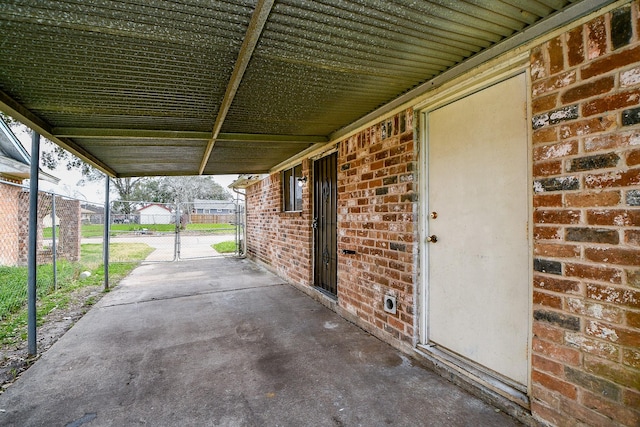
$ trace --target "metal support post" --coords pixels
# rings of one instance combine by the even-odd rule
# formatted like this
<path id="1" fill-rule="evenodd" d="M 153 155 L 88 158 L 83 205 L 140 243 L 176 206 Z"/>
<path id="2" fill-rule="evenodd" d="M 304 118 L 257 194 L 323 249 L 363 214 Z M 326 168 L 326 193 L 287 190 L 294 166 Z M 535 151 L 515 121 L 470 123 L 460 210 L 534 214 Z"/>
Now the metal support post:
<path id="1" fill-rule="evenodd" d="M 107 290 L 109 289 L 109 255 L 110 233 L 110 180 L 109 176 L 105 175 L 105 194 L 104 217 L 103 251 L 104 279 L 104 289 Z"/>
<path id="2" fill-rule="evenodd" d="M 52 201 L 52 212 L 51 216 L 52 220 L 52 252 L 53 274 L 54 290 L 57 290 L 57 255 L 56 232 L 56 195 L 53 193 L 51 193 Z"/>
<path id="3" fill-rule="evenodd" d="M 36 323 L 36 305 L 37 255 L 38 186 L 39 174 L 39 162 L 40 136 L 37 132 L 33 131 L 32 138 L 31 154 L 30 177 L 29 212 L 28 247 L 28 306 L 27 338 L 28 344 L 28 355 L 33 356 L 37 355 Z"/>
<path id="4" fill-rule="evenodd" d="M 177 201 L 175 204 L 176 207 L 175 212 L 176 212 L 175 217 L 175 225 L 176 223 L 175 232 L 174 255 L 174 261 L 179 260 L 180 256 L 180 235 L 181 219 L 180 206 Z"/>

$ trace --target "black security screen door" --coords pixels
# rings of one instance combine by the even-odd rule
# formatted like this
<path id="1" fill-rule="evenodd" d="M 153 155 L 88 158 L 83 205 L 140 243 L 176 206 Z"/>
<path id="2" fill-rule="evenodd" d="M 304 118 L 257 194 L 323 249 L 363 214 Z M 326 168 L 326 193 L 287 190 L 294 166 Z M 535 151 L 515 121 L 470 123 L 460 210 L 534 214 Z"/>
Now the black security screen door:
<path id="1" fill-rule="evenodd" d="M 337 217 L 337 152 L 315 161 L 314 166 L 314 259 L 314 285 L 333 295 L 337 295 L 337 229 L 336 225 Z"/>

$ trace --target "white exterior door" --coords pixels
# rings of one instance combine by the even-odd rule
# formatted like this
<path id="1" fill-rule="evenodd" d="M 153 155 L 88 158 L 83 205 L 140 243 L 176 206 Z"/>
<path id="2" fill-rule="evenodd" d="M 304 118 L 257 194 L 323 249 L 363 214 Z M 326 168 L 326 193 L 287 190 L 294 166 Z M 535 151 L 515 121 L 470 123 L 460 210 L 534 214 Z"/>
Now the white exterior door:
<path id="1" fill-rule="evenodd" d="M 526 79 L 524 73 L 427 113 L 428 185 L 428 209 L 426 229 L 429 236 L 436 236 L 437 241 L 426 243 L 428 254 L 428 300 L 425 320 L 429 342 L 526 386 L 528 377 L 528 338 L 530 326 L 529 289 L 530 264 L 528 223 L 529 217 L 529 172 L 526 100 Z"/>

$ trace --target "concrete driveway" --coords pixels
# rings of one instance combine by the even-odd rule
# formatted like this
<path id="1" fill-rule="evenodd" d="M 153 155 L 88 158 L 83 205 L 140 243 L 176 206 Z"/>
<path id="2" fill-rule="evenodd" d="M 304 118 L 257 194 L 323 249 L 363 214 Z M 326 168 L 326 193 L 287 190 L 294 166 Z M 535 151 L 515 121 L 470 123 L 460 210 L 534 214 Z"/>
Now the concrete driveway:
<path id="1" fill-rule="evenodd" d="M 0 425 L 11 426 L 351 426 L 519 426 L 516 421 L 427 370 L 413 364 L 410 359 L 346 321 L 275 276 L 248 261 L 229 258 L 142 265 L 91 310 L 0 397 Z"/>

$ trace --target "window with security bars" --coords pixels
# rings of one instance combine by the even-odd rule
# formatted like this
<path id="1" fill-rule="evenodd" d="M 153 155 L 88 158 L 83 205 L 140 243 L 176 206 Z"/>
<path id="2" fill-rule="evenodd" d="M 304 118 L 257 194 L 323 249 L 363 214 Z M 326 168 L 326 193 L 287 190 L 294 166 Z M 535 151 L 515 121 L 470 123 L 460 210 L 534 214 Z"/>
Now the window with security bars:
<path id="1" fill-rule="evenodd" d="M 282 181 L 283 203 L 283 211 L 288 212 L 302 211 L 302 166 L 301 164 L 282 172 Z"/>

